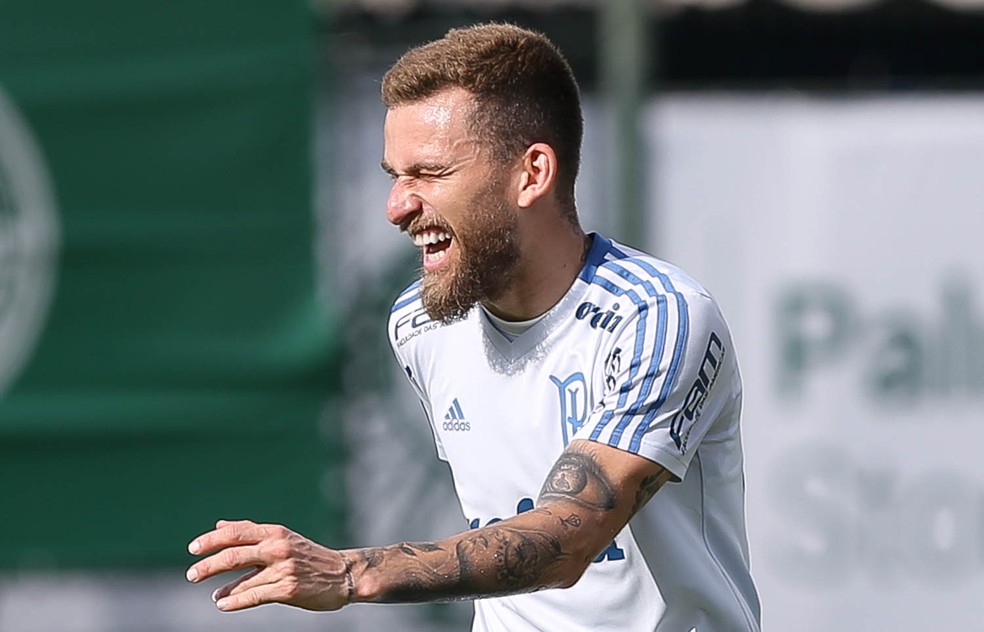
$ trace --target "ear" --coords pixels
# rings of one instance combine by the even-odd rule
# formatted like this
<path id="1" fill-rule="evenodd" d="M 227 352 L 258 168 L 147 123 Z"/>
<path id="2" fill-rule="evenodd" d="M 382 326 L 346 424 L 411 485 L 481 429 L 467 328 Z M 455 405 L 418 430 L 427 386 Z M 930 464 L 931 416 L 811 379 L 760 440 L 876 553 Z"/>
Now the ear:
<path id="1" fill-rule="evenodd" d="M 528 207 L 551 191 L 556 181 L 558 164 L 556 154 L 550 145 L 543 143 L 534 143 L 527 148 L 522 160 L 522 169 L 520 173 L 517 205 L 522 208 Z"/>

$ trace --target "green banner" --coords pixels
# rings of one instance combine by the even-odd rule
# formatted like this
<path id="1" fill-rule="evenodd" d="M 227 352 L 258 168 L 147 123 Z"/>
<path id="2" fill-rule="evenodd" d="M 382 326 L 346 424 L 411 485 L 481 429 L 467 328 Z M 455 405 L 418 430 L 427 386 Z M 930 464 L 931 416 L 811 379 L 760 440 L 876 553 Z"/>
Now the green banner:
<path id="1" fill-rule="evenodd" d="M 0 568 L 185 564 L 184 543 L 223 516 L 283 522 L 314 537 L 337 541 L 343 539 L 343 486 L 332 470 L 344 457 L 339 423 L 325 405 L 338 386 L 332 321 L 318 297 L 312 251 L 312 173 L 313 29 L 306 2 L 273 0 L 146 3 L 7 0 L 0 9 Z"/>

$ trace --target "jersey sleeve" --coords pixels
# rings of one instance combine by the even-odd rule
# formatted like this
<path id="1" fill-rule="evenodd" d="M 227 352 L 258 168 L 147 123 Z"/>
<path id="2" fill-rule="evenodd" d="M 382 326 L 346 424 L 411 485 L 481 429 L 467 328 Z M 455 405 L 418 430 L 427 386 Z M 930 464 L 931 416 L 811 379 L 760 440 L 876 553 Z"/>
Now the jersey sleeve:
<path id="1" fill-rule="evenodd" d="M 600 374 L 594 377 L 604 384 L 604 394 L 574 438 L 601 442 L 645 457 L 660 464 L 681 480 L 702 439 L 718 417 L 733 414 L 740 406 L 740 380 L 728 328 L 715 302 L 704 293 L 670 292 L 635 300 L 636 312 L 620 330 L 603 361 L 596 364 Z"/>
<path id="2" fill-rule="evenodd" d="M 447 457 L 440 438 L 433 421 L 429 399 L 422 388 L 411 366 L 403 363 L 398 353 L 396 359 L 401 363 L 405 377 L 407 377 L 412 388 L 416 394 L 432 432 L 438 457 L 443 461 L 447 461 Z"/>
<path id="3" fill-rule="evenodd" d="M 419 401 L 432 432 L 438 457 L 447 462 L 447 457 L 432 417 L 430 401 L 423 384 L 421 363 L 419 359 L 419 351 L 415 345 L 416 340 L 413 336 L 406 334 L 408 330 L 412 332 L 416 324 L 420 320 L 419 315 L 422 311 L 419 300 L 416 296 L 416 285 L 411 285 L 396 301 L 390 315 L 388 325 L 388 336 L 394 356 L 404 376 L 408 381 Z"/>

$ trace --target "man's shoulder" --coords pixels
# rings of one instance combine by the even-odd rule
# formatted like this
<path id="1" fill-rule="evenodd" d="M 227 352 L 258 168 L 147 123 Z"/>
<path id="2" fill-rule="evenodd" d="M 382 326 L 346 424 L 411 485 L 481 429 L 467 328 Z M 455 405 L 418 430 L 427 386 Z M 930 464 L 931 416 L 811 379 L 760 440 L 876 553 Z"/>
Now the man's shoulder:
<path id="1" fill-rule="evenodd" d="M 390 319 L 391 321 L 400 314 L 410 311 L 421 305 L 421 288 L 422 282 L 419 278 L 410 284 L 400 292 L 394 301 L 390 311 Z"/>
<path id="2" fill-rule="evenodd" d="M 704 286 L 680 267 L 645 252 L 599 236 L 603 241 L 602 247 L 594 256 L 594 260 L 582 277 L 595 291 L 618 296 L 624 296 L 635 302 L 652 302 L 668 295 L 683 300 L 690 298 L 703 297 L 713 302 L 713 298 Z"/>

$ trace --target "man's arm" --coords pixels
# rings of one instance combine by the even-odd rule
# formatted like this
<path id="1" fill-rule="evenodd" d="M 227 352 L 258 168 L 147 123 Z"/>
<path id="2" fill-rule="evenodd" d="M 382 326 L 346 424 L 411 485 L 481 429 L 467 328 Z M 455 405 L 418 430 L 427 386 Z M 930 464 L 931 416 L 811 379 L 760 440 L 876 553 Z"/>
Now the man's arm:
<path id="1" fill-rule="evenodd" d="M 189 568 L 189 579 L 196 582 L 229 570 L 256 569 L 215 592 L 219 609 L 238 610 L 276 601 L 312 610 L 334 610 L 353 602 L 423 602 L 492 597 L 574 585 L 594 558 L 605 549 L 629 520 L 673 475 L 652 461 L 603 444 L 579 440 L 572 442 L 552 468 L 542 488 L 535 508 L 518 516 L 434 542 L 412 543 L 338 551 L 329 550 L 280 526 L 219 522 L 216 530 L 199 536 L 188 548 L 194 554 L 215 553 Z"/>

